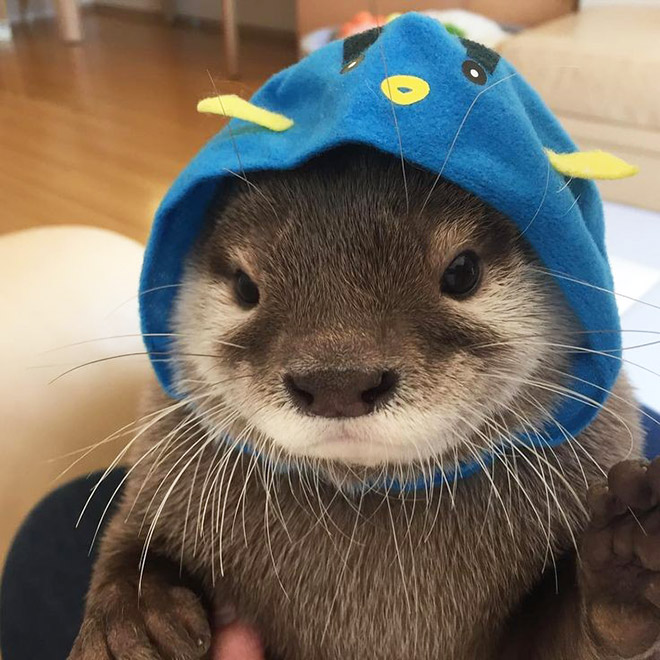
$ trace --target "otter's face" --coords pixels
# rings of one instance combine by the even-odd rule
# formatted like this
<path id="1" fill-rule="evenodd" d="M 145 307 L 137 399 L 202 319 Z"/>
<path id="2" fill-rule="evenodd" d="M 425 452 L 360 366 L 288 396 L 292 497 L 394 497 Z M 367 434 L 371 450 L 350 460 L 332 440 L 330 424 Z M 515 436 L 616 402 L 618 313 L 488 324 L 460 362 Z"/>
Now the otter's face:
<path id="1" fill-rule="evenodd" d="M 249 175 L 249 185 L 236 180 L 189 260 L 176 311 L 176 372 L 180 389 L 200 396 L 197 404 L 209 425 L 249 439 L 276 456 L 314 458 L 355 465 L 407 464 L 467 455 L 495 439 L 504 426 L 520 427 L 523 420 L 542 422 L 551 408 L 546 391 L 530 389 L 529 382 L 541 376 L 560 382 L 552 370 L 564 368 L 564 358 L 548 343 L 565 344 L 569 314 L 551 280 L 543 274 L 513 224 L 473 196 L 447 182 L 441 182 L 425 204 L 435 176 L 407 165 L 405 187 L 400 160 L 355 147 L 333 151 L 295 171 Z"/>

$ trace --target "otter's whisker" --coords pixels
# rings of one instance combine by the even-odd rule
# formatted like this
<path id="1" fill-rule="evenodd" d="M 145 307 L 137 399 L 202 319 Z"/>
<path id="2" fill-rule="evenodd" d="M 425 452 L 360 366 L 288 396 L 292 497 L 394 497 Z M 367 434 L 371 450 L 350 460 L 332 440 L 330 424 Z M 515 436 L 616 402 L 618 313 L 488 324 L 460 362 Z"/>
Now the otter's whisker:
<path id="1" fill-rule="evenodd" d="M 94 533 L 92 540 L 90 544 L 89 553 L 91 555 L 96 539 L 101 528 L 106 515 L 112 503 L 117 495 L 121 490 L 123 486 L 131 474 L 140 463 L 144 459 L 155 449 L 159 446 L 161 441 L 145 452 L 139 459 L 138 458 L 122 478 L 110 496 L 103 510 Z M 81 521 L 79 520 L 77 524 Z"/>
<path id="2" fill-rule="evenodd" d="M 183 285 L 181 283 L 162 285 L 145 289 L 134 295 L 125 300 L 110 311 L 105 318 L 107 319 L 127 304 L 135 300 L 151 293 L 159 291 L 170 288 L 177 288 Z"/>
<path id="3" fill-rule="evenodd" d="M 133 444 L 152 427 L 162 419 L 187 403 L 186 401 L 182 401 L 177 404 L 167 407 L 164 412 L 160 410 L 160 414 L 156 416 L 136 434 L 132 440 L 121 450 L 99 479 L 93 488 L 84 506 L 76 523 L 76 527 L 78 527 L 86 510 L 99 487 L 128 451 Z"/>
<path id="4" fill-rule="evenodd" d="M 627 432 L 631 442 L 634 442 L 634 437 L 632 432 L 625 420 L 616 412 L 608 408 L 604 407 L 597 401 L 587 396 L 561 385 L 543 381 L 537 381 L 527 378 L 520 378 L 506 374 L 498 373 L 493 373 L 489 374 L 484 374 L 485 377 L 524 384 L 534 388 L 539 389 L 553 393 L 568 399 L 577 401 L 595 409 L 601 410 L 616 419 Z"/>
<path id="5" fill-rule="evenodd" d="M 220 572 L 221 576 L 224 576 L 224 563 L 223 551 L 225 515 L 232 481 L 238 465 L 242 463 L 243 455 L 241 451 L 235 451 L 236 455 L 232 469 L 230 472 L 224 495 L 224 499 L 221 510 L 222 512 L 219 524 L 216 525 L 219 542 L 219 550 Z M 250 424 L 246 426 L 243 430 L 237 437 L 237 447 L 239 447 L 245 437 L 252 433 L 254 426 Z M 223 470 L 222 479 L 218 491 L 218 497 L 222 493 L 225 474 Z M 217 514 L 220 516 L 220 509 Z"/>
<path id="6" fill-rule="evenodd" d="M 101 342 L 122 339 L 149 337 L 167 337 L 182 336 L 177 333 L 167 332 L 161 333 L 131 333 L 100 337 L 93 338 L 79 341 L 48 349 L 38 354 L 40 355 L 44 355 L 70 348 Z"/>
<path id="7" fill-rule="evenodd" d="M 600 391 L 608 392 L 610 397 L 620 402 L 627 407 L 632 409 L 651 423 L 656 425 L 660 425 L 660 420 L 645 411 L 636 403 L 630 401 L 614 392 L 610 392 L 601 386 L 564 371 L 548 367 L 547 368 L 548 370 L 559 374 L 566 378 L 589 385 Z"/>
<path id="8" fill-rule="evenodd" d="M 554 555 L 551 550 L 551 544 L 549 530 L 546 533 L 546 528 L 540 514 L 520 479 L 519 474 L 519 470 L 516 461 L 516 454 L 512 454 L 514 469 L 510 468 L 502 453 L 497 452 L 495 456 L 502 459 L 502 463 L 518 486 L 516 491 L 524 496 L 532 509 L 537 519 L 540 528 L 546 539 L 548 553 L 549 551 L 554 564 Z M 511 442 L 511 431 L 506 423 L 503 425 L 491 418 L 488 422 L 501 430 L 498 431 L 499 436 L 498 443 L 507 444 Z M 548 486 L 544 478 L 540 480 L 544 487 L 546 494 L 546 501 L 548 508 L 550 507 Z"/>
<path id="9" fill-rule="evenodd" d="M 160 516 L 170 496 L 178 483 L 188 468 L 194 461 L 197 457 L 197 453 L 193 455 L 180 471 L 173 481 L 160 504 L 155 516 L 150 526 L 145 542 L 140 562 L 140 570 L 138 584 L 138 595 L 142 594 L 142 584 L 145 566 L 149 548 L 152 539 Z M 198 452 L 201 452 L 206 445 L 202 445 Z"/>
<path id="10" fill-rule="evenodd" d="M 231 123 L 227 123 L 226 129 L 229 135 L 239 168 L 244 178 L 246 178 L 246 173 L 241 158 L 237 143 Z M 224 113 L 224 104 L 222 96 L 219 93 L 212 75 L 207 68 L 207 74 L 213 88 L 214 94 L 218 101 Z"/>
<path id="11" fill-rule="evenodd" d="M 337 582 L 337 586 L 333 597 L 328 607 L 328 612 L 322 634 L 320 644 L 323 645 L 330 623 L 334 607 L 340 593 L 345 573 L 348 568 L 348 563 L 349 555 L 353 547 L 361 515 L 361 511 L 365 494 L 364 491 L 360 491 L 357 512 L 354 518 L 351 535 L 349 542 L 346 548 L 346 552 L 342 559 L 342 567 L 340 570 Z"/>
<path id="12" fill-rule="evenodd" d="M 408 591 L 407 581 L 407 577 L 401 555 L 401 551 L 398 540 L 395 521 L 392 513 L 392 509 L 389 496 L 389 485 L 384 499 L 385 499 L 391 525 L 392 538 L 394 545 L 396 558 L 398 565 L 409 617 L 412 614 L 413 608 Z"/>
<path id="13" fill-rule="evenodd" d="M 177 450 L 178 445 L 189 439 L 184 435 L 177 437 L 180 431 L 191 425 L 193 426 L 187 430 L 193 430 L 200 426 L 201 422 L 196 416 L 194 411 L 190 411 L 176 426 L 165 435 L 163 439 L 166 441 L 158 455 L 151 465 L 135 497 L 132 505 L 126 517 L 127 519 L 131 516 L 144 489 L 151 477 L 162 461 L 168 458 L 173 452 Z M 141 531 L 151 506 L 161 487 L 163 482 L 162 481 L 160 486 L 156 489 L 145 511 L 142 522 L 140 526 Z M 171 445 L 175 446 L 170 450 L 169 449 Z M 165 475 L 165 480 L 169 474 L 169 473 Z"/>
<path id="14" fill-rule="evenodd" d="M 167 440 L 167 435 L 146 451 L 140 458 L 135 461 L 131 467 L 123 477 L 111 495 L 101 515 L 94 534 L 90 547 L 90 552 L 91 552 L 104 520 L 111 505 L 117 495 L 131 474 L 140 463 L 152 454 L 161 444 Z M 130 510 L 128 516 L 130 516 Z"/>
<path id="15" fill-rule="evenodd" d="M 197 514 L 197 521 L 194 539 L 193 556 L 197 556 L 197 549 L 199 540 L 203 538 L 204 534 L 204 528 L 203 524 L 204 520 L 204 516 L 202 510 L 205 498 L 205 494 L 208 482 L 215 469 L 215 463 L 219 454 L 223 448 L 222 444 L 218 442 L 215 453 L 209 463 L 204 481 L 200 492 L 198 509 Z"/>
<path id="16" fill-rule="evenodd" d="M 477 102 L 484 94 L 517 75 L 517 73 L 513 72 L 481 90 L 475 97 L 466 112 L 462 119 L 451 143 L 444 161 L 426 197 L 419 213 L 420 217 L 431 198 L 433 193 L 443 174 L 450 157 L 454 149 L 459 136 L 468 118 Z"/>
<path id="17" fill-rule="evenodd" d="M 492 445 L 492 440 L 482 431 L 475 426 L 465 420 L 475 434 L 476 434 L 486 442 L 485 447 L 475 449 L 474 444 L 468 440 L 468 449 L 475 459 L 481 466 L 483 472 L 487 478 L 491 486 L 489 496 L 489 501 L 488 505 L 490 508 L 490 498 L 493 493 L 499 502 L 503 511 L 512 536 L 515 536 L 512 522 L 510 516 L 500 492 L 493 477 L 490 473 L 482 457 L 482 451 Z"/>
<path id="18" fill-rule="evenodd" d="M 524 228 L 520 233 L 521 237 L 527 232 L 534 222 L 540 213 L 543 206 L 547 197 L 549 186 L 551 165 L 550 164 L 549 158 L 546 163 L 546 178 L 544 190 L 542 197 L 538 206 L 535 212 L 532 217 Z M 565 215 L 567 215 L 573 207 L 572 205 Z M 576 200 L 573 204 L 577 203 L 577 198 Z"/>
<path id="19" fill-rule="evenodd" d="M 556 492 L 549 490 L 556 506 L 565 523 L 571 538 L 574 547 L 579 558 L 579 549 L 573 528 L 557 496 Z M 545 461 L 546 466 L 560 477 L 571 494 L 573 494 L 575 501 L 586 515 L 586 509 L 583 501 L 575 491 L 573 487 L 568 483 L 557 469 L 549 462 Z M 526 462 L 529 466 L 537 475 L 542 482 L 545 483 L 544 476 L 536 468 L 523 450 L 517 443 L 510 441 L 509 444 L 513 451 L 518 453 L 522 460 Z M 536 452 L 533 453 L 541 460 L 540 455 Z"/>
<path id="20" fill-rule="evenodd" d="M 224 171 L 238 179 L 242 181 L 250 188 L 256 192 L 266 203 L 270 207 L 273 212 L 274 218 L 275 220 L 279 221 L 279 215 L 276 210 L 271 200 L 267 198 L 265 194 L 252 182 L 248 180 L 246 176 L 235 172 L 227 168 L 224 168 Z"/>
<path id="21" fill-rule="evenodd" d="M 151 498 L 144 512 L 142 521 L 138 532 L 141 533 L 148 517 L 152 506 L 158 494 L 167 481 L 169 477 L 184 459 L 190 451 L 208 438 L 208 433 L 205 428 L 199 426 L 199 422 L 195 422 L 194 426 L 188 430 L 192 433 L 189 436 L 183 435 L 175 439 L 178 444 L 192 442 L 191 447 L 188 447 L 178 459 L 173 464 L 161 479 L 159 485 L 155 488 Z M 154 466 L 158 465 L 164 458 L 159 456 L 145 479 L 145 484 L 153 472 Z M 169 455 L 171 455 L 179 448 L 176 444 L 174 448 Z M 140 494 L 139 492 L 135 500 L 134 505 Z"/>
<path id="22" fill-rule="evenodd" d="M 260 453 L 260 447 L 264 436 L 260 432 L 256 437 L 251 440 L 253 447 L 253 451 L 249 455 L 249 463 L 245 475 L 241 491 L 237 501 L 232 523 L 231 533 L 230 537 L 234 539 L 234 529 L 240 507 L 244 511 L 242 507 L 244 500 L 247 496 L 247 491 L 249 482 L 254 471 L 256 462 Z M 248 545 L 247 534 L 245 526 L 245 517 L 243 514 L 243 532 L 245 547 Z"/>
<path id="23" fill-rule="evenodd" d="M 660 310 L 660 305 L 656 305 L 640 299 L 635 298 L 631 296 L 617 292 L 571 276 L 560 271 L 539 266 L 533 267 L 533 268 L 533 269 L 560 279 L 563 279 L 586 287 L 598 291 L 628 300 L 655 309 Z"/>
<path id="24" fill-rule="evenodd" d="M 270 472 L 274 469 L 270 461 L 265 464 L 266 473 L 263 478 L 265 488 L 264 509 L 264 524 L 266 543 L 271 563 L 273 567 L 275 577 L 287 601 L 291 600 L 285 588 L 281 578 L 273 550 L 271 537 L 269 512 L 270 508 L 271 498 L 270 487 L 271 489 Z"/>
<path id="25" fill-rule="evenodd" d="M 209 502 L 211 503 L 210 533 L 212 541 L 213 535 L 213 522 L 214 518 L 213 511 L 214 501 L 214 496 L 219 477 L 221 472 L 231 458 L 233 449 L 239 446 L 235 440 L 228 444 L 222 441 L 222 438 L 217 438 L 218 450 L 223 452 L 217 466 L 213 471 L 211 481 L 205 483 L 205 488 L 202 493 L 202 497 L 200 500 L 200 507 L 203 502 L 203 511 L 200 516 L 203 522 L 206 518 Z M 237 412 L 233 412 L 230 415 L 229 427 L 241 414 Z M 208 485 L 208 493 L 204 496 Z M 211 546 L 213 549 L 213 542 Z"/>
<path id="26" fill-rule="evenodd" d="M 585 487 L 585 490 L 589 488 L 589 483 L 581 460 L 577 453 L 573 444 L 574 438 L 573 434 L 569 433 L 563 425 L 559 423 L 557 419 L 552 415 L 548 409 L 539 402 L 537 398 L 530 393 L 523 395 L 523 399 L 529 402 L 538 410 L 542 413 L 545 418 L 553 422 L 559 429 L 567 443 L 567 445 L 571 450 L 582 475 Z"/>
<path id="27" fill-rule="evenodd" d="M 167 409 L 173 412 L 181 407 L 182 402 L 177 402 L 170 405 L 150 413 L 139 417 L 110 434 L 100 441 L 91 445 L 72 451 L 50 460 L 47 462 L 51 462 L 83 452 L 83 454 L 79 457 L 57 476 L 52 482 L 56 482 L 66 474 L 76 465 L 98 448 L 103 445 L 118 439 L 130 429 L 143 421 L 153 417 Z"/>
<path id="28" fill-rule="evenodd" d="M 401 132 L 399 126 L 396 110 L 393 102 L 391 99 L 392 95 L 391 84 L 388 68 L 386 55 L 383 41 L 381 38 L 378 42 L 384 71 L 384 78 L 387 82 L 389 95 L 388 98 L 392 114 L 393 122 L 397 138 L 401 165 L 404 191 L 406 202 L 406 212 L 408 215 L 410 211 L 409 194 L 406 173 Z M 377 26 L 382 30 L 382 24 Z M 377 12 L 374 12 L 377 16 Z"/>
<path id="29" fill-rule="evenodd" d="M 114 360 L 140 356 L 150 355 L 153 362 L 169 362 L 184 356 L 191 357 L 217 359 L 222 357 L 216 354 L 203 354 L 183 353 L 177 352 L 176 357 L 169 351 L 135 351 L 98 358 L 86 362 L 75 366 L 65 371 L 49 381 L 49 386 L 68 375 L 86 367 L 104 363 Z M 235 348 L 244 349 L 245 347 L 230 343 L 229 341 L 224 344 Z M 41 367 L 50 367 L 54 365 L 41 365 Z"/>
<path id="30" fill-rule="evenodd" d="M 192 478 L 187 501 L 184 523 L 182 534 L 179 567 L 179 576 L 181 577 L 183 573 L 183 569 L 187 536 L 188 527 L 192 501 L 195 490 L 199 469 L 205 452 L 210 443 L 205 445 L 199 455 Z"/>

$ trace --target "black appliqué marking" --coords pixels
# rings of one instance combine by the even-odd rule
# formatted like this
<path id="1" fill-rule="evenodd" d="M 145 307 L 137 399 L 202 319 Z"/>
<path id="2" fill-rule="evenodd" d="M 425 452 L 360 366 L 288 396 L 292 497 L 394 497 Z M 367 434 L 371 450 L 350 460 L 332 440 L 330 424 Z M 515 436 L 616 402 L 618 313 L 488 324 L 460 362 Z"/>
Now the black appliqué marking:
<path id="1" fill-rule="evenodd" d="M 499 54 L 483 45 L 465 38 L 460 39 L 466 49 L 468 57 L 476 61 L 490 74 L 494 72 L 500 60 L 500 56 Z"/>
<path id="2" fill-rule="evenodd" d="M 343 43 L 343 59 L 341 72 L 344 73 L 349 71 L 357 65 L 363 58 L 366 50 L 377 41 L 382 31 L 382 27 L 376 27 L 360 33 L 359 33 L 345 39 Z"/>
<path id="3" fill-rule="evenodd" d="M 462 71 L 465 77 L 472 82 L 479 85 L 484 85 L 487 81 L 488 78 L 484 69 L 481 65 L 474 60 L 468 59 L 463 62 Z"/>

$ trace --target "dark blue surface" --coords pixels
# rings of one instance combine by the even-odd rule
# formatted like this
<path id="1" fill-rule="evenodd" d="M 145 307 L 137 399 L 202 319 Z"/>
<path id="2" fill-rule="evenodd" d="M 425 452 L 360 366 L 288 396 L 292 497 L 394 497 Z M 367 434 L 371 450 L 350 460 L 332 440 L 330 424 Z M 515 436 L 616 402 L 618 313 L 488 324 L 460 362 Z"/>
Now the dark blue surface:
<path id="1" fill-rule="evenodd" d="M 642 408 L 643 416 L 642 421 L 646 434 L 645 455 L 650 460 L 656 457 L 660 456 L 660 414 L 647 408 Z"/>
<path id="2" fill-rule="evenodd" d="M 118 469 L 112 471 L 98 489 L 78 527 L 76 521 L 91 490 L 102 474 L 96 473 L 87 478 L 80 478 L 57 489 L 38 504 L 24 521 L 15 538 L 8 554 L 3 571 L 0 592 L 0 647 L 3 660 L 63 660 L 67 658 L 82 621 L 84 605 L 95 555 L 89 552 L 93 536 L 106 504 L 125 474 L 124 470 Z M 107 513 L 104 520 L 109 520 L 114 512 L 114 506 Z"/>

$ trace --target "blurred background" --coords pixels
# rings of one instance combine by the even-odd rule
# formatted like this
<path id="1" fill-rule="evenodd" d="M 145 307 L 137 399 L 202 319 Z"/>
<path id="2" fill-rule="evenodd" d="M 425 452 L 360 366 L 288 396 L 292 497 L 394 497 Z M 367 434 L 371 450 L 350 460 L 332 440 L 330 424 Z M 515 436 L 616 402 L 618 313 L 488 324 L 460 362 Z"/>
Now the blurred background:
<path id="1" fill-rule="evenodd" d="M 606 202 L 608 237 L 623 321 L 627 364 L 642 401 L 660 411 L 660 355 L 656 341 L 660 321 L 660 0 L 608 2 L 593 0 L 481 0 L 416 2 L 407 0 L 207 0 L 80 0 L 0 0 L 0 564 L 17 525 L 37 499 L 64 479 L 110 464 L 126 437 L 109 435 L 135 420 L 141 388 L 152 378 L 139 336 L 136 290 L 143 247 L 156 206 L 177 173 L 223 121 L 195 113 L 196 100 L 217 92 L 248 96 L 271 75 L 327 41 L 369 27 L 394 11 L 425 10 L 460 33 L 498 49 L 536 86 L 582 149 L 603 148 L 641 167 L 639 177 L 601 186 Z M 89 456 L 75 451 L 102 442 Z M 64 477 L 58 474 L 81 457 Z"/>

